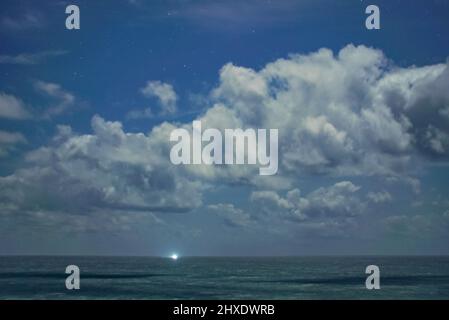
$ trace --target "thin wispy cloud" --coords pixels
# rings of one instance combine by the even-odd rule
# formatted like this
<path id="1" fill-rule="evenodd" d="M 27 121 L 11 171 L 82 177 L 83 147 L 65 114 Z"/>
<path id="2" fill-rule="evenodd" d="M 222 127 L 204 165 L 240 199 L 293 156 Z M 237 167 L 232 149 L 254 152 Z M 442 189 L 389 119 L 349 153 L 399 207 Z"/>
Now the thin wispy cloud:
<path id="1" fill-rule="evenodd" d="M 75 101 L 75 96 L 71 93 L 62 88 L 62 86 L 58 84 L 42 81 L 36 81 L 34 85 L 36 90 L 40 93 L 53 99 L 57 102 L 54 105 L 48 108 L 44 111 L 43 118 L 49 118 L 61 114 L 67 110 Z"/>
<path id="2" fill-rule="evenodd" d="M 280 23 L 285 23 L 294 18 L 298 18 L 296 12 L 308 5 L 309 1 L 263 1 L 249 0 L 247 1 L 216 1 L 212 2 L 200 1 L 188 2 L 178 10 L 173 12 L 173 15 L 183 18 L 197 25 L 209 28 L 212 27 L 216 30 L 225 29 L 237 29 L 241 31 L 248 27 L 271 26 Z"/>
<path id="3" fill-rule="evenodd" d="M 32 12 L 28 12 L 14 16 L 7 15 L 2 17 L 0 21 L 1 26 L 5 29 L 14 30 L 23 30 L 41 28 L 45 26 L 45 19 L 43 15 L 39 12 L 34 11 Z"/>
<path id="4" fill-rule="evenodd" d="M 22 133 L 16 132 L 11 132 L 0 130 L 0 157 L 4 157 L 8 155 L 10 150 L 13 150 L 18 145 L 27 143 L 27 140 Z"/>
<path id="5" fill-rule="evenodd" d="M 128 112 L 125 117 L 127 120 L 144 119 L 150 119 L 156 116 L 154 114 L 151 109 L 152 108 L 146 108 L 144 109 L 134 109 Z"/>
<path id="6" fill-rule="evenodd" d="M 34 65 L 39 64 L 45 61 L 50 58 L 64 55 L 69 52 L 62 50 L 52 50 L 50 51 L 45 51 L 33 53 L 22 53 L 15 55 L 0 55 L 0 64 L 7 64 L 28 65 Z"/>
<path id="7" fill-rule="evenodd" d="M 26 141 L 25 137 L 20 133 L 16 132 L 9 132 L 0 130 L 0 144 L 8 144 L 25 143 Z"/>

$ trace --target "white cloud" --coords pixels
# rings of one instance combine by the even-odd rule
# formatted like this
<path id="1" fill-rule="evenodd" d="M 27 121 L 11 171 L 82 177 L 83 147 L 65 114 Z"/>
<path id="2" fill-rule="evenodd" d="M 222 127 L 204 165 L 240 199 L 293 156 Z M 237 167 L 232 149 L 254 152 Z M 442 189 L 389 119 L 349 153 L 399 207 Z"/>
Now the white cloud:
<path id="1" fill-rule="evenodd" d="M 214 204 L 206 206 L 211 212 L 218 215 L 222 217 L 229 226 L 236 227 L 234 226 L 243 227 L 248 227 L 251 223 L 251 219 L 249 214 L 245 212 L 241 209 L 237 208 L 232 204 L 224 203 L 220 203 L 218 204 Z"/>
<path id="2" fill-rule="evenodd" d="M 277 192 L 271 191 L 254 191 L 251 195 L 251 201 L 258 205 L 259 210 L 265 211 L 267 215 L 279 215 L 283 218 L 294 221 L 298 221 L 338 219 L 356 216 L 363 212 L 364 204 L 354 194 L 361 188 L 348 181 L 341 181 L 329 187 L 323 187 L 316 189 L 303 198 L 299 189 L 295 189 L 288 191 L 285 197 L 279 196 Z"/>
<path id="3" fill-rule="evenodd" d="M 30 116 L 29 112 L 26 109 L 23 102 L 19 99 L 12 95 L 0 92 L 0 118 L 15 119 L 20 120 L 29 118 Z"/>
<path id="4" fill-rule="evenodd" d="M 66 111 L 75 101 L 75 96 L 69 92 L 63 89 L 59 84 L 42 81 L 35 81 L 35 87 L 37 91 L 56 100 L 56 104 L 48 108 L 44 112 L 43 117 L 47 118 L 58 115 Z"/>
<path id="5" fill-rule="evenodd" d="M 429 125 L 425 133 L 425 139 L 428 143 L 427 147 L 433 152 L 437 155 L 444 155 L 449 154 L 449 134 L 431 125 Z"/>
<path id="6" fill-rule="evenodd" d="M 367 198 L 371 201 L 375 203 L 383 203 L 392 201 L 392 197 L 390 193 L 386 191 L 381 191 L 379 192 L 370 192 L 367 194 Z"/>
<path id="7" fill-rule="evenodd" d="M 0 130 L 0 157 L 5 156 L 7 155 L 9 150 L 14 147 L 18 144 L 22 144 L 27 143 L 27 141 L 25 137 L 20 133 L 16 132 L 9 132 Z"/>
<path id="8" fill-rule="evenodd" d="M 9 144 L 26 143 L 26 139 L 25 138 L 21 133 L 13 132 L 8 132 L 0 130 L 0 144 Z"/>
<path id="9" fill-rule="evenodd" d="M 428 96 L 428 87 L 432 85 L 444 91 L 440 83 L 445 83 L 448 77 L 447 66 L 442 64 L 419 68 L 399 68 L 390 66 L 381 51 L 361 46 L 356 47 L 349 45 L 335 55 L 326 48 L 307 55 L 292 55 L 286 59 L 280 59 L 268 64 L 259 71 L 227 64 L 221 69 L 219 85 L 210 94 L 212 105 L 200 118 L 204 129 L 211 127 L 222 129 L 229 128 L 279 128 L 280 167 L 278 175 L 272 179 L 262 179 L 254 174 L 257 168 L 248 165 L 236 166 L 188 166 L 182 170 L 195 177 L 212 182 L 241 183 L 282 188 L 291 186 L 304 174 L 326 174 L 344 178 L 356 175 L 369 176 L 380 175 L 390 179 L 402 180 L 410 183 L 416 191 L 419 187 L 419 181 L 409 176 L 412 161 L 418 151 L 425 151 L 418 146 L 419 138 L 415 135 L 416 119 L 410 116 L 408 111 L 424 105 L 421 99 L 432 101 L 432 96 Z M 177 97 L 171 85 L 157 81 L 149 81 L 142 91 L 143 95 L 157 97 L 168 110 L 174 110 Z M 443 127 L 440 113 L 445 110 L 449 98 L 444 92 L 438 93 L 440 104 L 434 103 L 432 116 L 428 120 L 438 132 L 440 145 L 434 142 L 434 147 L 445 148 L 441 139 L 449 126 Z M 66 106 L 73 103 L 74 97 L 55 84 L 39 82 L 36 87 L 61 101 L 60 106 Z M 128 117 L 149 117 L 153 114 L 149 108 L 140 112 L 131 112 Z M 185 129 L 191 129 L 191 124 L 184 124 Z"/>
<path id="10" fill-rule="evenodd" d="M 449 118 L 441 117 L 449 102 L 449 95 L 445 89 L 449 83 L 449 73 L 447 65 L 439 64 L 423 67 L 398 68 L 389 64 L 381 51 L 361 46 L 348 45 L 335 55 L 328 48 L 306 55 L 292 55 L 288 58 L 274 61 L 258 71 L 228 64 L 221 69 L 219 86 L 213 91 L 212 98 L 215 103 L 204 118 L 212 123 L 216 122 L 212 117 L 215 109 L 224 109 L 234 120 L 226 120 L 226 124 L 279 129 L 281 164 L 280 172 L 295 177 L 308 173 L 331 174 L 341 176 L 364 175 L 401 176 L 406 177 L 410 169 L 409 165 L 417 150 L 428 155 L 429 146 L 442 157 L 449 160 L 446 150 L 445 134 L 449 133 Z M 425 135 L 429 124 L 433 125 L 438 131 Z M 425 127 L 422 119 L 414 113 L 425 113 Z"/>
<path id="11" fill-rule="evenodd" d="M 8 16 L 3 16 L 1 19 L 1 24 L 3 28 L 13 30 L 23 30 L 40 28 L 44 26 L 45 24 L 44 18 L 42 14 L 36 11 L 31 12 L 26 12 L 20 15 L 14 17 Z"/>
<path id="12" fill-rule="evenodd" d="M 54 100 L 54 103 L 45 109 L 40 117 L 43 118 L 49 118 L 58 115 L 67 111 L 67 109 L 73 105 L 75 101 L 75 96 L 71 93 L 64 89 L 59 84 L 42 81 L 36 81 L 34 84 L 34 88 L 40 93 Z M 12 119 L 17 120 L 22 120 L 31 118 L 31 114 L 25 106 L 22 100 L 12 95 L 0 92 L 0 118 Z"/>
<path id="13" fill-rule="evenodd" d="M 186 177 L 167 161 L 168 153 L 168 137 L 171 125 L 165 124 L 153 130 L 150 135 L 125 133 L 119 122 L 107 122 L 96 115 L 92 120 L 93 134 L 78 135 L 73 133 L 69 127 L 61 126 L 51 145 L 40 148 L 28 154 L 26 158 L 28 165 L 9 176 L 0 177 L 0 203 L 14 204 L 15 212 L 30 212 L 38 210 L 44 212 L 62 212 L 76 214 L 87 214 L 101 210 L 119 210 L 125 212 L 184 212 L 201 204 L 201 184 Z"/>
<path id="14" fill-rule="evenodd" d="M 50 57 L 58 56 L 63 55 L 67 53 L 66 51 L 58 50 L 52 51 L 46 51 L 35 53 L 22 53 L 14 56 L 8 55 L 0 55 L 0 64 L 11 64 L 28 65 L 32 65 L 37 64 L 41 62 Z"/>
<path id="15" fill-rule="evenodd" d="M 140 90 L 142 94 L 147 97 L 155 97 L 159 100 L 161 107 L 161 114 L 165 115 L 174 114 L 177 110 L 176 104 L 178 99 L 176 93 L 171 85 L 160 81 L 148 81 L 145 87 Z"/>
<path id="16" fill-rule="evenodd" d="M 199 118 L 204 128 L 279 128 L 280 165 L 278 175 L 262 179 L 257 173 L 257 166 L 206 166 L 173 166 L 169 159 L 169 132 L 176 127 L 168 122 L 155 127 L 148 135 L 141 133 L 126 133 L 120 122 L 109 122 L 97 116 L 92 119 L 93 134 L 75 134 L 67 127 L 60 127 L 60 132 L 49 145 L 38 149 L 27 156 L 28 166 L 7 177 L 0 178 L 0 203 L 13 204 L 23 211 L 44 210 L 48 211 L 89 212 L 96 208 L 154 212 L 169 211 L 186 211 L 201 205 L 204 190 L 212 186 L 244 184 L 254 187 L 251 199 L 259 208 L 258 214 L 274 214 L 288 221 L 297 221 L 319 230 L 328 227 L 336 230 L 351 224 L 364 210 L 367 201 L 387 202 L 388 196 L 384 191 L 360 197 L 359 187 L 348 181 L 353 176 L 381 176 L 392 182 L 403 181 L 419 191 L 420 181 L 410 175 L 418 165 L 426 165 L 421 159 L 449 160 L 445 137 L 449 132 L 449 117 L 443 116 L 449 104 L 449 73 L 447 65 L 440 64 L 424 67 L 399 68 L 389 64 L 381 51 L 365 47 L 348 45 L 336 54 L 327 49 L 304 55 L 293 55 L 273 62 L 258 70 L 227 64 L 221 69 L 219 85 L 210 93 L 211 106 Z M 177 97 L 171 85 L 151 80 L 142 91 L 145 96 L 158 98 L 165 113 L 175 113 Z M 310 174 L 328 175 L 343 181 L 328 187 L 321 187 L 304 196 L 296 187 L 304 176 Z M 58 85 L 41 82 L 36 87 L 65 106 L 73 103 L 74 97 Z M 243 225 L 247 222 L 248 215 L 232 204 L 218 204 L 208 209 L 222 210 L 230 223 Z M 191 131 L 191 123 L 178 125 Z M 291 189 L 283 195 L 280 190 Z"/>
<path id="17" fill-rule="evenodd" d="M 277 180 L 272 186 L 285 187 L 293 184 L 305 174 L 320 174 L 346 178 L 352 176 L 381 176 L 391 180 L 402 181 L 410 185 L 415 192 L 419 192 L 419 180 L 410 176 L 416 164 L 422 163 L 416 153 L 430 154 L 426 147 L 432 145 L 440 151 L 439 159 L 449 159 L 449 155 L 440 152 L 446 149 L 444 134 L 449 132 L 449 117 L 440 117 L 449 102 L 449 97 L 444 87 L 449 78 L 448 66 L 444 64 L 421 67 L 399 68 L 389 64 L 381 51 L 361 46 L 348 45 L 335 55 L 327 48 L 305 55 L 295 55 L 269 63 L 259 71 L 227 63 L 220 71 L 220 83 L 210 94 L 211 106 L 200 118 L 204 128 L 279 128 L 280 165 L 278 173 L 271 181 Z M 207 179 L 258 185 L 267 184 L 266 179 L 257 179 L 251 166 L 192 166 L 187 169 L 197 176 Z M 410 110 L 422 110 L 427 113 L 426 131 L 430 122 L 438 130 L 423 142 L 419 118 L 412 115 Z M 434 106 L 428 111 L 426 101 Z M 429 91 L 431 87 L 439 92 Z M 434 102 L 437 95 L 439 103 Z M 189 131 L 191 125 L 185 126 Z"/>

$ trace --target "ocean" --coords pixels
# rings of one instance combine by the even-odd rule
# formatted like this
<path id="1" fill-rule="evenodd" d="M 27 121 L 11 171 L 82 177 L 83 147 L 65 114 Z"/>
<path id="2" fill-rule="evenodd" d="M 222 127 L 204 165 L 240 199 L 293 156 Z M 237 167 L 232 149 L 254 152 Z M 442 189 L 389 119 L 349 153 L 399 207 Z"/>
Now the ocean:
<path id="1" fill-rule="evenodd" d="M 153 257 L 99 257 L 87 256 L 83 257 L 67 256 L 2 256 L 0 260 L 0 299 L 449 299 L 449 257 L 366 256 L 330 257 L 181 257 L 177 260 Z M 380 267 L 380 290 L 366 290 L 365 285 L 365 267 L 372 264 Z M 65 286 L 65 267 L 74 264 L 80 268 L 80 290 L 67 290 Z"/>

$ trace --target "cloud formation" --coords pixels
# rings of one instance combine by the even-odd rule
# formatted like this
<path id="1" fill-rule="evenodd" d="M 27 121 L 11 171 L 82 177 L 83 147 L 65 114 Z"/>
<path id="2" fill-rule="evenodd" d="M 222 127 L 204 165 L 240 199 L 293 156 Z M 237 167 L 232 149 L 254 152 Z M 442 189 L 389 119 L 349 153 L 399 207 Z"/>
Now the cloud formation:
<path id="1" fill-rule="evenodd" d="M 201 207 L 203 198 L 208 189 L 218 186 L 246 185 L 251 188 L 251 202 L 257 210 L 247 212 L 232 203 L 210 204 L 206 209 L 220 214 L 231 226 L 246 226 L 260 214 L 315 229 L 342 230 L 342 226 L 352 225 L 364 212 L 367 202 L 381 204 L 393 199 L 387 191 L 365 190 L 362 195 L 360 186 L 350 181 L 357 177 L 376 177 L 388 182 L 403 182 L 419 190 L 419 180 L 413 176 L 416 167 L 424 166 L 430 161 L 449 161 L 448 137 L 449 133 L 449 69 L 447 64 L 403 68 L 393 65 L 381 51 L 361 46 L 348 45 L 337 53 L 324 49 L 308 54 L 297 54 L 269 63 L 259 71 L 227 63 L 220 69 L 218 86 L 209 95 L 210 107 L 199 118 L 204 128 L 268 128 L 279 129 L 279 171 L 275 177 L 260 177 L 255 166 L 173 166 L 169 159 L 169 134 L 176 126 L 166 122 L 153 128 L 150 133 L 127 133 L 120 122 L 110 122 L 98 116 L 92 117 L 92 134 L 76 134 L 69 127 L 61 126 L 52 143 L 27 154 L 27 166 L 0 180 L 0 203 L 13 213 L 38 211 L 78 213 L 117 210 L 128 212 L 182 212 Z M 176 112 L 177 96 L 171 85 L 151 80 L 141 91 L 146 97 L 157 97 L 165 114 Z M 300 191 L 301 177 L 315 175 L 335 178 L 341 182 L 319 188 L 303 196 Z M 39 82 L 35 88 L 60 101 L 60 110 L 73 103 L 74 97 L 55 84 Z M 20 103 L 8 96 L 5 100 L 14 101 L 17 110 Z M 183 128 L 191 130 L 191 124 L 180 124 Z"/>
<path id="2" fill-rule="evenodd" d="M 23 102 L 18 98 L 15 97 L 15 96 L 0 92 L 0 118 L 12 119 L 17 120 L 21 120 L 26 119 L 30 117 L 30 113 L 26 109 Z"/>
<path id="3" fill-rule="evenodd" d="M 46 118 L 62 114 L 64 112 L 75 102 L 75 96 L 61 87 L 59 84 L 42 81 L 36 81 L 34 85 L 36 90 L 40 93 L 51 98 L 56 101 L 56 104 L 48 108 L 44 112 L 43 117 Z"/>
<path id="4" fill-rule="evenodd" d="M 280 172 L 286 175 L 300 176 L 304 174 L 323 174 L 337 176 L 371 176 L 376 175 L 409 178 L 410 164 L 420 156 L 429 157 L 435 160 L 449 160 L 447 146 L 447 136 L 449 128 L 449 117 L 445 116 L 449 102 L 449 92 L 443 88 L 449 87 L 449 69 L 447 64 L 437 64 L 432 66 L 401 68 L 392 65 L 381 51 L 361 46 L 348 45 L 335 55 L 328 48 L 306 55 L 292 55 L 286 59 L 280 59 L 268 64 L 259 71 L 228 64 L 221 69 L 219 86 L 211 94 L 215 104 L 204 117 L 203 122 L 214 122 L 213 114 L 226 114 L 223 121 L 228 125 L 239 125 L 266 128 L 278 128 L 280 136 Z"/>
<path id="5" fill-rule="evenodd" d="M 16 132 L 9 132 L 1 130 L 0 131 L 0 157 L 4 156 L 8 154 L 8 150 L 15 147 L 18 144 L 23 144 L 27 142 L 26 138 L 20 133 Z"/>
<path id="6" fill-rule="evenodd" d="M 225 222 L 228 226 L 235 227 L 247 227 L 252 223 L 250 214 L 239 208 L 236 208 L 233 204 L 219 203 L 217 204 L 212 204 L 207 206 L 207 208 L 211 213 L 216 214 L 223 218 Z"/>
<path id="7" fill-rule="evenodd" d="M 164 115 L 174 114 L 177 110 L 176 104 L 177 102 L 177 95 L 173 88 L 173 86 L 167 83 L 164 83 L 160 81 L 148 81 L 145 86 L 141 89 L 141 93 L 146 97 L 153 97 L 157 98 L 160 104 L 161 108 L 161 114 Z"/>
<path id="8" fill-rule="evenodd" d="M 373 202 L 376 203 L 383 203 L 392 201 L 392 197 L 390 193 L 386 191 L 381 191 L 379 192 L 370 192 L 367 194 L 367 198 Z"/>
<path id="9" fill-rule="evenodd" d="M 264 211 L 270 215 L 279 215 L 286 219 L 299 222 L 309 220 L 324 220 L 336 218 L 354 217 L 362 212 L 364 205 L 355 194 L 361 188 L 348 181 L 341 181 L 329 187 L 320 187 L 303 198 L 299 189 L 294 189 L 287 192 L 285 197 L 281 197 L 275 191 L 254 191 L 251 195 L 251 201 L 259 206 L 259 210 Z"/>
<path id="10" fill-rule="evenodd" d="M 71 214 L 88 214 L 103 210 L 117 210 L 131 212 L 184 212 L 201 204 L 200 186 L 198 182 L 191 181 L 181 175 L 175 176 L 174 168 L 164 159 L 165 133 L 172 127 L 168 124 L 155 129 L 150 137 L 140 133 L 136 134 L 125 133 L 119 122 L 107 122 L 96 115 L 92 120 L 93 134 L 77 135 L 67 126 L 58 126 L 58 132 L 50 146 L 42 147 L 28 154 L 26 159 L 28 166 L 17 171 L 12 175 L 0 178 L 1 203 L 10 205 L 10 210 L 4 209 L 2 213 L 41 212 L 61 212 Z"/>
<path id="11" fill-rule="evenodd" d="M 35 53 L 22 53 L 14 56 L 8 55 L 0 55 L 0 64 L 7 64 L 28 65 L 34 65 L 40 63 L 44 61 L 48 58 L 63 55 L 67 53 L 67 51 L 57 50 L 52 51 L 46 51 Z"/>
<path id="12" fill-rule="evenodd" d="M 5 29 L 16 31 L 32 29 L 41 28 L 45 25 L 45 21 L 43 15 L 35 10 L 32 12 L 26 12 L 22 14 L 13 17 L 11 16 L 2 16 L 0 25 Z"/>

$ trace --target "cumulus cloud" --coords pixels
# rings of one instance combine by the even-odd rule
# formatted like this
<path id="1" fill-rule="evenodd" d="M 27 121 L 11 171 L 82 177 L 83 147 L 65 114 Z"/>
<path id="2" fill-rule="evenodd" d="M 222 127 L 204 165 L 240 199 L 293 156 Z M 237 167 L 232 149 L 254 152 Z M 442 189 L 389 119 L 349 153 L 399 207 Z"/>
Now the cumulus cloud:
<path id="1" fill-rule="evenodd" d="M 435 155 L 443 155 L 441 156 L 447 155 L 449 148 L 449 134 L 437 128 L 430 124 L 425 131 L 423 139 L 425 144 L 423 146 Z"/>
<path id="2" fill-rule="evenodd" d="M 0 203 L 9 205 L 1 211 L 5 213 L 48 212 L 58 212 L 87 215 L 98 211 L 147 212 L 184 212 L 201 204 L 201 184 L 177 173 L 175 168 L 167 161 L 167 139 L 171 125 L 165 124 L 153 130 L 150 135 L 125 133 L 119 122 L 107 122 L 96 115 L 92 120 L 93 134 L 76 135 L 68 126 L 60 126 L 50 146 L 42 147 L 28 154 L 26 158 L 28 165 L 11 175 L 0 178 Z"/>
<path id="3" fill-rule="evenodd" d="M 417 154 L 427 157 L 438 155 L 439 160 L 449 160 L 447 153 L 447 136 L 449 128 L 449 117 L 441 117 L 447 110 L 449 99 L 447 88 L 449 84 L 449 68 L 446 64 L 418 67 L 400 68 L 391 64 L 381 51 L 361 46 L 348 45 L 336 54 L 327 49 L 304 55 L 295 54 L 268 64 L 259 71 L 227 63 L 220 71 L 220 83 L 211 95 L 214 105 L 201 120 L 215 124 L 219 114 L 225 125 L 249 127 L 278 128 L 280 136 L 280 173 L 296 178 L 305 174 L 324 174 L 340 176 L 372 176 L 397 177 L 410 181 L 410 166 Z"/>
<path id="4" fill-rule="evenodd" d="M 223 218 L 227 225 L 234 227 L 245 227 L 249 226 L 252 222 L 251 223 L 251 218 L 249 214 L 241 209 L 236 207 L 232 204 L 226 203 L 220 203 L 218 204 L 212 204 L 207 206 L 207 209 L 213 213 L 218 215 Z"/>
<path id="5" fill-rule="evenodd" d="M 422 156 L 436 160 L 449 160 L 445 153 L 447 142 L 446 136 L 449 126 L 449 117 L 441 117 L 447 110 L 449 97 L 444 88 L 449 80 L 448 68 L 446 64 L 418 67 L 400 68 L 393 65 L 380 50 L 359 46 L 348 45 L 336 54 L 327 49 L 304 55 L 295 54 L 268 64 L 259 71 L 227 63 L 219 72 L 220 82 L 210 95 L 211 106 L 200 118 L 204 128 L 272 128 L 279 129 L 279 151 L 280 157 L 279 170 L 276 179 L 285 178 L 279 186 L 291 185 L 303 175 L 314 174 L 344 177 L 357 176 L 383 176 L 389 181 L 401 181 L 411 186 L 415 193 L 419 192 L 419 180 L 412 176 L 413 168 Z M 253 184 L 265 183 L 266 179 L 255 179 L 253 168 L 248 166 L 230 167 L 193 166 L 190 170 L 207 178 L 238 181 Z M 422 108 L 427 115 L 424 127 L 421 117 L 412 115 Z M 429 124 L 433 126 L 429 134 Z"/>
<path id="6" fill-rule="evenodd" d="M 381 191 L 379 192 L 370 192 L 367 194 L 367 198 L 371 201 L 375 203 L 383 203 L 392 201 L 392 197 L 390 193 L 386 191 Z"/>
<path id="7" fill-rule="evenodd" d="M 30 113 L 26 109 L 23 102 L 18 98 L 15 97 L 15 96 L 0 92 L 0 118 L 3 118 L 21 120 L 26 119 L 30 117 Z"/>
<path id="8" fill-rule="evenodd" d="M 292 189 L 283 193 L 270 190 L 261 190 L 253 191 L 250 196 L 251 206 L 250 217 L 253 224 L 264 229 L 270 226 L 268 230 L 282 230 L 282 234 L 287 234 L 306 239 L 310 237 L 331 238 L 342 238 L 357 234 L 366 219 L 370 218 L 368 214 L 372 212 L 372 203 L 365 199 L 366 194 L 361 191 L 362 187 L 354 184 L 349 181 L 341 181 L 331 185 L 319 187 L 304 195 L 298 188 Z"/>
<path id="9" fill-rule="evenodd" d="M 141 93 L 146 97 L 154 97 L 158 99 L 161 106 L 161 114 L 165 115 L 174 114 L 177 110 L 176 104 L 177 102 L 177 95 L 173 88 L 173 86 L 167 83 L 164 83 L 160 81 L 147 81 L 146 86 L 141 89 Z"/>
<path id="10" fill-rule="evenodd" d="M 293 189 L 287 192 L 285 197 L 281 197 L 276 191 L 254 191 L 251 195 L 251 201 L 259 206 L 260 210 L 270 215 L 277 215 L 290 220 L 299 222 L 309 220 L 314 220 L 353 217 L 359 215 L 365 206 L 355 194 L 361 188 L 348 181 L 341 181 L 329 187 L 321 187 L 303 197 L 299 189 Z"/>
<path id="11" fill-rule="evenodd" d="M 91 212 L 98 208 L 106 209 L 157 212 L 185 211 L 202 205 L 203 191 L 211 186 L 243 184 L 252 186 L 251 202 L 258 206 L 260 214 L 274 213 L 283 219 L 309 225 L 311 229 L 332 228 L 337 229 L 352 222 L 365 211 L 366 202 L 379 203 L 391 200 L 391 195 L 383 191 L 360 195 L 360 187 L 349 181 L 356 176 L 385 178 L 387 182 L 404 182 L 419 192 L 420 182 L 412 174 L 417 165 L 425 165 L 427 161 L 448 161 L 449 156 L 447 148 L 449 91 L 449 73 L 447 64 L 402 68 L 394 66 L 381 51 L 361 46 L 348 45 L 337 53 L 324 49 L 308 54 L 297 54 L 269 63 L 259 70 L 227 64 L 220 69 L 218 86 L 209 95 L 210 107 L 196 119 L 202 122 L 203 128 L 254 128 L 279 129 L 279 170 L 275 177 L 260 177 L 257 173 L 258 167 L 246 165 L 230 166 L 173 166 L 169 159 L 169 133 L 176 127 L 168 122 L 155 127 L 150 133 L 126 133 L 120 122 L 109 122 L 97 116 L 92 119 L 93 134 L 74 134 L 69 127 L 59 127 L 59 133 L 49 145 L 27 154 L 27 167 L 19 169 L 10 176 L 0 178 L 1 202 L 11 204 L 23 211 L 44 210 L 50 211 Z M 165 114 L 176 112 L 177 96 L 171 85 L 151 80 L 141 91 L 146 97 L 157 97 Z M 305 175 L 326 175 L 342 181 L 302 195 L 298 186 Z M 230 224 L 245 225 L 249 217 L 254 218 L 253 211 L 250 216 L 232 204 L 217 204 L 210 207 L 210 211 L 220 211 Z M 40 82 L 38 89 L 59 101 L 65 107 L 75 99 L 58 85 Z M 178 123 L 182 127 L 191 130 L 191 124 Z"/>

